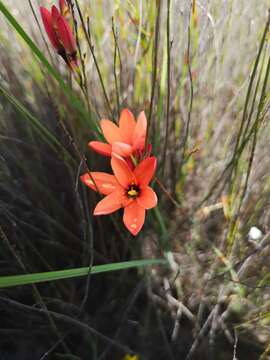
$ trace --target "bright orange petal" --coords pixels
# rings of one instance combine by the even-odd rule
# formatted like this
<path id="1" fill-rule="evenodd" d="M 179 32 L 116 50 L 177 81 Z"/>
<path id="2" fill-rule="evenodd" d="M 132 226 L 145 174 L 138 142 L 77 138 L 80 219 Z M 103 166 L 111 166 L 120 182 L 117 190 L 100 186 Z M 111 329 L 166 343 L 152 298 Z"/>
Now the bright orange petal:
<path id="1" fill-rule="evenodd" d="M 106 195 L 111 193 L 119 188 L 119 185 L 116 179 L 113 175 L 102 172 L 91 172 L 85 174 L 80 177 L 82 182 L 84 183 L 93 190 L 96 191 L 100 192 L 102 194 Z"/>
<path id="2" fill-rule="evenodd" d="M 124 208 L 124 212 L 123 221 L 128 230 L 129 230 L 135 237 L 141 229 L 144 223 L 145 219 L 145 209 L 138 205 L 136 201 L 133 201 L 130 205 Z"/>
<path id="3" fill-rule="evenodd" d="M 145 137 L 137 138 L 136 142 L 133 143 L 133 151 L 140 150 L 138 151 L 143 151 L 145 146 L 146 137 L 144 136 Z"/>
<path id="4" fill-rule="evenodd" d="M 122 157 L 129 157 L 131 154 L 133 150 L 131 145 L 121 142 L 114 142 L 112 145 L 112 152 Z"/>
<path id="5" fill-rule="evenodd" d="M 121 201 L 120 201 L 118 192 L 112 192 L 112 193 L 108 195 L 99 202 L 94 210 L 94 215 L 104 215 L 109 214 L 116 211 L 122 207 Z"/>
<path id="6" fill-rule="evenodd" d="M 149 157 L 144 160 L 135 168 L 134 173 L 134 174 L 141 189 L 147 187 L 154 175 L 156 168 L 156 164 L 157 162 L 155 157 Z"/>
<path id="7" fill-rule="evenodd" d="M 111 166 L 113 170 L 115 176 L 120 185 L 126 189 L 129 185 L 133 183 L 135 184 L 136 183 L 136 179 L 132 171 L 129 167 L 125 160 L 118 156 L 113 153 L 112 152 Z"/>
<path id="8" fill-rule="evenodd" d="M 122 142 L 123 140 L 121 136 L 120 131 L 117 125 L 115 125 L 112 121 L 104 119 L 102 121 L 101 119 L 100 125 L 104 136 L 108 143 L 111 144 L 114 142 L 118 141 Z"/>
<path id="9" fill-rule="evenodd" d="M 136 122 L 134 116 L 128 109 L 124 109 L 121 113 L 119 123 L 120 132 L 124 142 L 125 142 L 128 144 L 132 144 L 133 136 L 134 131 L 136 126 Z"/>
<path id="10" fill-rule="evenodd" d="M 104 143 L 97 141 L 92 141 L 88 143 L 88 146 L 95 151 L 100 154 L 105 156 L 109 156 L 110 158 L 112 150 L 112 146 L 110 144 Z"/>
<path id="11" fill-rule="evenodd" d="M 144 144 L 146 136 L 147 126 L 147 120 L 144 111 L 139 114 L 137 122 L 133 135 L 133 144 L 134 150 L 135 150 L 141 147 L 142 144 Z"/>
<path id="12" fill-rule="evenodd" d="M 156 206 L 157 204 L 157 197 L 155 192 L 149 187 L 147 187 L 141 191 L 140 195 L 137 199 L 138 204 L 145 209 L 150 209 Z"/>

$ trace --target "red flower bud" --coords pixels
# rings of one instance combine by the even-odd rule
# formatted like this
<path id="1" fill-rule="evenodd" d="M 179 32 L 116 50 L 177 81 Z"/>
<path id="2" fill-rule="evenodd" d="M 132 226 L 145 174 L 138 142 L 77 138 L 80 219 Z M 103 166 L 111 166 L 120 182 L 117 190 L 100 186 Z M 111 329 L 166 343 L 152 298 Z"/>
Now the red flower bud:
<path id="1" fill-rule="evenodd" d="M 59 38 L 68 55 L 74 55 L 76 52 L 77 48 L 75 40 L 70 26 L 63 16 L 59 16 L 57 20 L 57 26 Z"/>
<path id="2" fill-rule="evenodd" d="M 40 7 L 40 11 L 42 19 L 44 26 L 45 29 L 49 39 L 54 48 L 58 51 L 61 51 L 62 47 L 61 43 L 60 42 L 56 30 L 55 32 L 55 27 L 53 23 L 53 19 L 52 15 L 46 8 L 42 7 Z"/>
<path id="3" fill-rule="evenodd" d="M 67 20 L 60 14 L 64 12 L 63 11 L 69 10 L 65 0 L 59 0 L 59 5 L 62 12 L 60 13 L 57 7 L 53 5 L 50 12 L 45 7 L 40 7 L 42 19 L 46 32 L 51 43 L 58 53 L 61 56 L 72 71 L 78 71 L 77 54 L 76 56 L 77 49 L 76 42 L 73 34 L 72 29 Z"/>
<path id="4" fill-rule="evenodd" d="M 58 29 L 57 23 L 58 19 L 62 16 L 61 15 L 59 11 L 55 5 L 53 5 L 51 9 L 51 13 L 52 23 L 53 28 L 57 34 L 59 38 Z"/>

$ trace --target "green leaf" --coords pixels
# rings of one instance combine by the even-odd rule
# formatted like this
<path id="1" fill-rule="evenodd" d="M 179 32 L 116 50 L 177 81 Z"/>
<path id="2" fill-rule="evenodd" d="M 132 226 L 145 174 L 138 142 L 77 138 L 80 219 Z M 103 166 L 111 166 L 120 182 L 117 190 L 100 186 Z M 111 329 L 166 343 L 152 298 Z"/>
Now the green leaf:
<path id="1" fill-rule="evenodd" d="M 52 281 L 71 278 L 77 277 L 86 276 L 90 273 L 92 275 L 101 273 L 140 267 L 155 265 L 166 265 L 168 264 L 167 260 L 161 259 L 150 259 L 146 260 L 135 260 L 124 262 L 93 266 L 89 271 L 89 267 L 85 267 L 72 269 L 47 272 L 31 274 L 20 275 L 4 276 L 0 277 L 0 288 L 12 287 L 14 286 L 30 284 Z"/>

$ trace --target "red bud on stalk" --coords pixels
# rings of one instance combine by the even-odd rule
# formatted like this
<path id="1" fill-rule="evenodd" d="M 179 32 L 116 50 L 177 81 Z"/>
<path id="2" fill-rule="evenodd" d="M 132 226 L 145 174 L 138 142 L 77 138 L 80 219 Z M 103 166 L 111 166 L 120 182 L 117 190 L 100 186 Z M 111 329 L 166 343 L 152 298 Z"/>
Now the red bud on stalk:
<path id="1" fill-rule="evenodd" d="M 40 11 L 45 30 L 50 41 L 52 45 L 56 50 L 58 54 L 62 57 L 70 69 L 74 71 L 78 72 L 79 69 L 77 59 L 77 47 L 75 39 L 73 34 L 72 29 L 68 22 L 65 18 L 63 14 L 66 14 L 69 9 L 67 3 L 63 0 L 59 0 L 60 12 L 57 7 L 53 5 L 51 9 L 51 12 L 47 9 L 43 7 L 40 7 Z"/>

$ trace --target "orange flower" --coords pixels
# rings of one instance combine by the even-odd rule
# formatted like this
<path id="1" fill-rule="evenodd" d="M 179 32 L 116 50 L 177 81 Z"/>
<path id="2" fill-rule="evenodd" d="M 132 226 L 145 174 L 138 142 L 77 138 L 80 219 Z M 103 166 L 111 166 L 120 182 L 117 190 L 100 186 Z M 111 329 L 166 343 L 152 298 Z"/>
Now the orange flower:
<path id="1" fill-rule="evenodd" d="M 152 188 L 148 186 L 155 173 L 156 167 L 156 157 L 149 157 L 144 160 L 132 171 L 126 161 L 113 153 L 111 163 L 114 175 L 101 172 L 95 172 L 87 173 L 81 176 L 81 180 L 89 187 L 93 190 L 98 191 L 102 194 L 107 195 L 96 206 L 94 210 L 94 215 L 105 215 L 116 211 L 121 208 L 124 208 L 123 222 L 127 228 L 133 235 L 137 235 L 144 223 L 145 219 L 145 213 L 146 209 L 151 209 L 157 205 L 157 197 Z"/>
<path id="2" fill-rule="evenodd" d="M 75 39 L 70 26 L 66 19 L 62 16 L 56 6 L 52 6 L 51 12 L 47 9 L 43 7 L 40 7 L 40 11 L 45 30 L 51 43 L 56 50 L 58 54 L 62 57 L 71 70 L 78 68 L 77 59 L 77 48 Z M 65 6 L 64 5 L 63 1 L 61 6 Z"/>
<path id="3" fill-rule="evenodd" d="M 109 120 L 103 119 L 100 124 L 105 140 L 106 138 L 107 143 L 96 141 L 92 141 L 88 144 L 90 148 L 103 155 L 107 156 L 111 156 L 112 152 L 122 157 L 127 158 L 133 155 L 137 160 L 144 151 L 147 127 L 147 122 L 146 117 L 144 112 L 140 113 L 136 122 L 134 116 L 128 109 L 124 109 L 121 113 L 119 121 L 119 126 Z M 147 152 L 151 151 L 151 147 Z"/>

